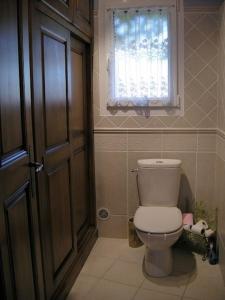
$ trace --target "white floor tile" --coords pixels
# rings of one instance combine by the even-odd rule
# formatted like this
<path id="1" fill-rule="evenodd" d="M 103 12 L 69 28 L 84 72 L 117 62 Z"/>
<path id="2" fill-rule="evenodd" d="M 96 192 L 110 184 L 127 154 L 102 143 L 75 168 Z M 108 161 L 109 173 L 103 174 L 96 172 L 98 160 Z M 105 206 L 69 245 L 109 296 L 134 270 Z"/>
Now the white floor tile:
<path id="1" fill-rule="evenodd" d="M 83 300 L 129 300 L 133 299 L 134 296 L 136 292 L 137 288 L 113 282 L 106 280 L 102 279 L 104 280 L 100 280 L 98 284 L 89 292 Z"/>
<path id="2" fill-rule="evenodd" d="M 223 283 L 221 275 L 216 276 L 212 272 L 208 273 L 204 272 L 199 272 L 199 271 L 194 274 L 191 277 L 186 289 L 184 296 L 199 300 L 224 300 L 225 298 L 225 290 L 224 283 Z"/>
<path id="3" fill-rule="evenodd" d="M 104 276 L 104 278 L 110 280 L 124 284 L 132 285 L 135 286 L 139 287 L 144 280 L 144 276 L 142 272 L 142 265 L 134 263 L 126 262 L 118 260 L 113 265 L 110 269 Z"/>
<path id="4" fill-rule="evenodd" d="M 179 300 L 182 298 L 178 296 L 165 294 L 154 291 L 152 291 L 144 289 L 140 289 L 136 295 L 134 299 L 135 300 Z"/>
<path id="5" fill-rule="evenodd" d="M 101 278 L 110 268 L 113 264 L 115 260 L 116 259 L 105 257 L 100 257 L 92 255 L 90 255 L 87 260 L 82 270 L 81 271 L 82 274 L 85 274 L 98 277 Z"/>
<path id="6" fill-rule="evenodd" d="M 207 262 L 202 262 L 201 257 L 175 248 L 174 255 L 174 264 L 173 273 L 169 276 L 165 278 L 145 278 L 142 272 L 142 264 L 144 253 L 144 247 L 136 248 L 129 248 L 127 240 L 102 238 L 97 241 L 97 242 L 82 270 L 67 299 L 72 300 L 152 300 L 225 300 L 225 289 L 220 270 L 219 265 L 212 266 Z"/>
<path id="7" fill-rule="evenodd" d="M 128 245 L 128 241 L 125 239 L 104 238 L 103 238 L 99 238 L 94 247 L 92 251 L 92 254 L 96 256 L 100 256 L 112 258 L 118 258 L 124 251 L 124 249 L 127 249 Z"/>
<path id="8" fill-rule="evenodd" d="M 96 284 L 99 280 L 98 278 L 83 274 L 80 274 L 75 283 L 73 287 L 70 292 L 69 296 L 68 296 L 67 300 L 83 300 L 84 298 L 88 293 Z"/>

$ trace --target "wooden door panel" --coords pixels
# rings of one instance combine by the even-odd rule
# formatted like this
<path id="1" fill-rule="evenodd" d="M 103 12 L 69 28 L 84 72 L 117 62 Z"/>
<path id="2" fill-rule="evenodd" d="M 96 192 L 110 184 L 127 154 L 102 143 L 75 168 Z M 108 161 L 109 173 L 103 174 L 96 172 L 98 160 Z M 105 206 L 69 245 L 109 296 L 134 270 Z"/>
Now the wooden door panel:
<path id="1" fill-rule="evenodd" d="M 71 56 L 71 69 L 72 83 L 71 81 L 72 87 L 72 113 L 73 115 L 72 120 L 72 124 L 73 136 L 76 137 L 76 133 L 84 133 L 84 96 L 83 81 L 84 75 L 83 73 L 84 59 L 81 51 L 80 53 L 73 48 L 72 47 Z"/>
<path id="2" fill-rule="evenodd" d="M 73 1 L 75 0 L 40 0 L 47 5 L 52 9 L 55 11 L 60 15 L 69 21 L 72 21 L 73 9 Z"/>
<path id="3" fill-rule="evenodd" d="M 87 127 L 86 120 L 87 122 L 86 112 L 87 108 L 86 103 L 86 53 L 85 44 L 77 40 L 73 39 L 71 41 L 71 117 L 71 130 L 73 146 L 76 148 L 78 148 L 84 145 L 86 141 L 85 140 L 86 131 Z"/>
<path id="4" fill-rule="evenodd" d="M 15 151 L 23 145 L 23 134 L 22 129 L 23 127 L 21 117 L 21 98 L 19 57 L 18 36 L 19 34 L 17 25 L 18 17 L 17 13 L 18 7 L 17 1 L 1 1 L 0 7 L 1 11 L 5 12 L 0 19 L 0 26 L 1 30 L 0 37 L 0 55 L 2 63 L 0 70 L 1 85 L 4 87 L 10 86 L 10 89 L 4 88 L 0 88 L 1 110 L 1 123 L 2 145 L 2 154 L 6 154 Z M 10 25 L 7 27 L 7 21 L 10 20 Z"/>
<path id="5" fill-rule="evenodd" d="M 32 182 L 31 177 L 32 171 L 29 166 L 29 162 L 33 157 L 32 149 L 33 145 L 32 140 L 30 84 L 29 45 L 28 16 L 28 0 L 0 0 L 0 7 L 0 124 L 0 218 L 0 271 L 5 292 L 5 299 L 43 299 L 44 291 L 42 277 L 42 267 L 40 251 L 38 221 L 35 193 L 31 193 Z M 38 296 L 38 289 L 40 292 Z"/>
<path id="6" fill-rule="evenodd" d="M 19 6 L 17 1 L 1 1 L 0 6 L 1 13 L 0 24 L 0 55 L 1 61 L 0 76 L 1 80 L 0 85 L 0 117 L 1 139 L 1 157 L 7 156 L 23 149 L 26 148 L 24 135 L 25 132 L 22 108 L 24 103 L 24 99 L 23 90 L 21 89 L 22 85 L 20 74 L 22 72 L 21 67 L 21 62 L 19 56 L 19 38 L 18 17 Z"/>
<path id="7" fill-rule="evenodd" d="M 68 124 L 67 113 L 68 109 L 67 92 L 67 86 L 66 69 L 67 61 L 66 46 L 65 41 L 55 36 L 48 33 L 43 32 L 42 41 L 43 64 L 44 82 L 44 108 L 45 116 L 44 114 L 45 126 L 45 140 L 46 148 L 56 145 L 61 144 L 68 141 Z"/>
<path id="8" fill-rule="evenodd" d="M 20 300 L 29 299 L 36 299 L 35 294 L 34 276 L 33 269 L 32 264 L 33 266 L 32 255 L 31 257 L 32 249 L 31 238 L 32 234 L 31 230 L 32 226 L 29 219 L 31 214 L 30 208 L 30 204 L 29 187 L 27 183 L 25 186 L 5 201 L 5 222 L 8 233 L 8 251 L 11 257 L 12 274 L 14 274 L 13 280 L 15 284 L 15 295 L 16 299 Z M 20 263 L 23 262 L 23 265 Z"/>
<path id="9" fill-rule="evenodd" d="M 72 217 L 71 213 L 72 209 L 71 203 L 70 182 L 69 162 L 65 162 L 50 173 L 48 175 L 49 197 L 49 201 L 51 225 L 52 247 L 54 270 L 55 275 L 59 269 L 64 261 L 69 255 L 73 250 L 74 241 L 73 240 Z"/>
<path id="10" fill-rule="evenodd" d="M 90 225 L 91 206 L 90 203 L 90 183 L 89 170 L 90 166 L 88 157 L 90 153 L 88 141 L 89 126 L 88 111 L 87 89 L 88 85 L 87 68 L 87 62 L 88 48 L 86 44 L 76 39 L 72 38 L 71 41 L 71 82 L 72 86 L 71 93 L 71 112 L 72 126 L 71 130 L 72 134 L 73 157 L 72 161 L 73 163 L 74 181 L 73 181 L 75 205 L 75 224 L 78 241 L 78 248 L 80 247 L 82 240 Z"/>
<path id="11" fill-rule="evenodd" d="M 78 236 L 79 240 L 82 236 L 82 230 L 85 225 L 88 225 L 89 209 L 90 209 L 89 204 L 88 198 L 89 192 L 87 182 L 87 163 L 86 154 L 84 149 L 80 149 L 79 151 L 75 152 L 73 160 L 74 178 L 75 200 L 75 204 L 76 209 L 75 210 L 76 229 Z"/>
<path id="12" fill-rule="evenodd" d="M 9 197 L 14 191 L 19 189 L 26 181 L 30 180 L 30 171 L 28 167 L 29 163 L 29 159 L 27 154 L 25 152 L 24 155 L 18 159 L 14 161 L 11 164 L 1 168 L 0 171 L 0 177 L 2 185 L 1 194 L 2 199 L 5 199 Z"/>

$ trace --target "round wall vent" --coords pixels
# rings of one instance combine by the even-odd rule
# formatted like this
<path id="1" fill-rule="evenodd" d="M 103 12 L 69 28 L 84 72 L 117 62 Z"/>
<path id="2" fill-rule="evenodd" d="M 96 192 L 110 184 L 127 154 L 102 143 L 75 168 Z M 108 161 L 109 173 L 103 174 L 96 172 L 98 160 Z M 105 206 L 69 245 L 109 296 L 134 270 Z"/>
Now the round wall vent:
<path id="1" fill-rule="evenodd" d="M 97 212 L 97 215 L 100 220 L 105 220 L 109 219 L 110 213 L 108 209 L 106 208 L 99 208 Z"/>

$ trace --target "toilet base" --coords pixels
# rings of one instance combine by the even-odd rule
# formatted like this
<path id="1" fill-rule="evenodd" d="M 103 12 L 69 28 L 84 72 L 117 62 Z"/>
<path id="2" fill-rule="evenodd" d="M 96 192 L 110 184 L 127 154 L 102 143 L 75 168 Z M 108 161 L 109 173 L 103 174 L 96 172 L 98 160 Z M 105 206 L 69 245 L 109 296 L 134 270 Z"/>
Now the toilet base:
<path id="1" fill-rule="evenodd" d="M 144 270 L 148 276 L 155 277 L 164 277 L 169 275 L 172 271 L 172 251 L 171 247 L 161 250 L 152 250 L 147 247 L 146 247 L 143 267 L 144 265 Z"/>

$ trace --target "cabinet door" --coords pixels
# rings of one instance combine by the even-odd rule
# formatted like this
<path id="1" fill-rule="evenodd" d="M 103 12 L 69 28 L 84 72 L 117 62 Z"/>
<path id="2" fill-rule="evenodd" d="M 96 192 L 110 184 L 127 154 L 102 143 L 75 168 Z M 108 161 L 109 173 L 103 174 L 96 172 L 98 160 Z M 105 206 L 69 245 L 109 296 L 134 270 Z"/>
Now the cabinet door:
<path id="1" fill-rule="evenodd" d="M 74 6 L 74 12 L 73 23 L 74 23 L 76 27 L 78 27 L 81 31 L 90 36 L 91 34 L 91 16 L 92 4 L 92 0 L 73 0 L 75 1 Z"/>
<path id="2" fill-rule="evenodd" d="M 73 11 L 73 1 L 75 0 L 42 0 L 40 1 L 44 3 L 48 6 L 55 11 L 60 15 L 69 21 L 72 21 Z"/>
<path id="3" fill-rule="evenodd" d="M 51 298 L 68 272 L 74 262 L 77 253 L 76 244 L 76 231 L 74 227 L 74 205 L 73 201 L 74 197 L 72 185 L 74 181 L 72 169 L 72 144 L 70 134 L 71 123 L 70 110 L 70 33 L 63 27 L 46 16 L 35 11 L 33 17 L 33 31 L 32 35 L 33 45 L 33 91 L 34 119 L 36 159 L 43 162 L 44 166 L 44 171 L 37 174 L 38 192 L 43 252 L 45 279 L 47 294 L 47 299 Z"/>
<path id="4" fill-rule="evenodd" d="M 0 273 L 1 283 L 4 295 L 4 299 L 32 300 L 37 299 L 43 299 L 43 294 L 42 275 L 39 242 L 37 215 L 37 208 L 34 195 L 32 192 L 31 173 L 29 166 L 29 161 L 32 155 L 31 116 L 30 108 L 29 61 L 28 28 L 28 13 L 27 1 L 7 0 L 0 0 L 0 7 L 0 123 L 1 132 L 0 139 Z M 40 290 L 40 294 L 36 291 Z"/>
<path id="5" fill-rule="evenodd" d="M 73 157 L 74 185 L 75 205 L 75 223 L 78 240 L 78 247 L 89 227 L 90 223 L 90 188 L 89 165 L 88 156 L 89 158 L 88 134 L 90 129 L 89 126 L 88 117 L 90 112 L 87 98 L 88 84 L 87 78 L 88 62 L 87 58 L 88 46 L 84 43 L 73 38 L 71 40 L 71 84 L 72 88 L 71 101 L 71 115 L 72 125 L 71 129 L 72 133 Z"/>

